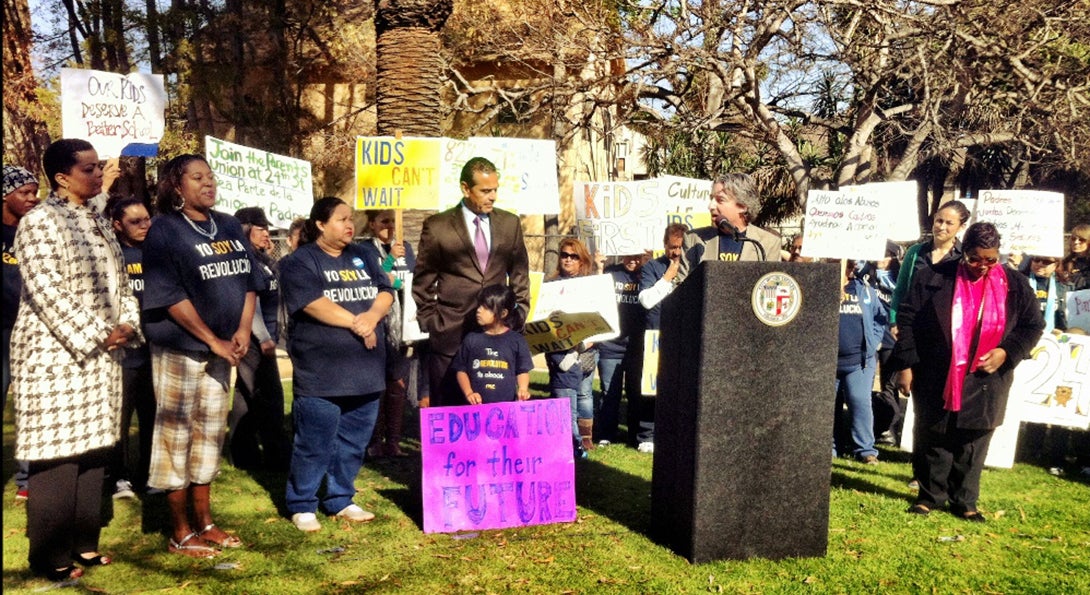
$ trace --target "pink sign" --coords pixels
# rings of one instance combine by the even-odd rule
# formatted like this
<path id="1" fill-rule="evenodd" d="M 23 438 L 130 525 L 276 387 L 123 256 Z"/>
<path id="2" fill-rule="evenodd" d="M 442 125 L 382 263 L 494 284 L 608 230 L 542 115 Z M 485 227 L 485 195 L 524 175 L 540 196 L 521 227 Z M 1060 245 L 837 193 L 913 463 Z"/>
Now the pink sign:
<path id="1" fill-rule="evenodd" d="M 422 493 L 424 532 L 431 533 L 502 528 L 575 521 L 576 513 L 571 415 L 569 399 L 560 398 L 451 407 L 421 409 L 422 474 Z"/>

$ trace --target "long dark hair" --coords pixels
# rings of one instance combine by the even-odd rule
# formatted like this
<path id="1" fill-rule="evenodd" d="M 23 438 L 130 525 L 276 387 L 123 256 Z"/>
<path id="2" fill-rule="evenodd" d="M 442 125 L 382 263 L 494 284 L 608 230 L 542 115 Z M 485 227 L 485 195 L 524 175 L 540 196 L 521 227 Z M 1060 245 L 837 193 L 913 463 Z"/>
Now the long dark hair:
<path id="1" fill-rule="evenodd" d="M 56 174 L 69 174 L 78 161 L 76 155 L 81 152 L 95 150 L 92 144 L 82 139 L 59 139 L 48 146 L 42 155 L 43 167 L 51 187 L 55 191 L 59 188 L 59 183 L 56 179 Z"/>
<path id="2" fill-rule="evenodd" d="M 313 204 L 309 217 L 305 222 L 302 230 L 300 234 L 299 245 L 301 246 L 315 241 L 319 237 L 321 233 L 317 227 L 317 222 L 327 223 L 331 217 L 336 208 L 342 205 L 348 205 L 341 199 L 336 197 L 328 196 L 320 199 Z"/>
<path id="3" fill-rule="evenodd" d="M 207 163 L 204 157 L 198 154 L 183 154 L 175 157 L 166 163 L 162 170 L 157 190 L 156 206 L 158 213 L 167 213 L 181 211 L 184 206 L 184 200 L 178 193 L 177 189 L 180 185 L 186 168 L 191 162 L 198 160 Z"/>
<path id="4" fill-rule="evenodd" d="M 507 315 L 499 320 L 510 329 L 516 332 L 521 332 L 526 318 L 525 308 L 519 308 L 514 291 L 506 285 L 492 285 L 482 288 L 478 295 L 478 304 L 492 312 L 500 319 L 504 310 L 507 310 Z"/>

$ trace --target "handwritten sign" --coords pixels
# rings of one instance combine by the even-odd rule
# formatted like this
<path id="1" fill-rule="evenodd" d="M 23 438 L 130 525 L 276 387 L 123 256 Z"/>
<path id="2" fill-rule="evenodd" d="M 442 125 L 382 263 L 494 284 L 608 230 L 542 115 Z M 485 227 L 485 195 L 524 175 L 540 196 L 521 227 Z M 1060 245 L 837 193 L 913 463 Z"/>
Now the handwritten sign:
<path id="1" fill-rule="evenodd" d="M 601 315 L 610 328 L 610 332 L 583 338 L 584 341 L 596 342 L 616 338 L 619 334 L 619 316 L 616 302 L 612 276 L 607 274 L 596 275 L 551 281 L 542 284 L 534 308 L 528 320 L 532 322 L 546 319 L 555 312 L 576 313 L 584 313 L 595 312 Z"/>
<path id="2" fill-rule="evenodd" d="M 841 258 L 879 260 L 884 258 L 888 226 L 883 216 L 881 201 L 873 194 L 874 190 L 860 185 L 841 191 L 810 190 L 808 194 L 804 227 L 803 255 L 812 258 Z"/>
<path id="3" fill-rule="evenodd" d="M 660 330 L 646 330 L 644 336 L 644 348 L 643 367 L 641 381 L 641 394 L 649 396 L 653 396 L 657 394 L 657 375 L 659 360 Z"/>
<path id="4" fill-rule="evenodd" d="M 882 205 L 882 209 L 887 226 L 886 237 L 891 240 L 902 242 L 915 241 L 920 237 L 919 218 L 918 183 L 914 181 L 891 181 L 871 183 L 858 186 L 844 186 L 839 190 L 860 193 L 876 198 Z"/>
<path id="5" fill-rule="evenodd" d="M 1015 370 L 1014 382 L 1011 391 L 1011 405 L 1020 408 L 1022 421 L 1052 424 L 1086 429 L 1090 428 L 1090 336 L 1061 334 L 1060 336 L 1045 334 L 1031 353 L 1031 358 L 1023 361 Z"/>
<path id="6" fill-rule="evenodd" d="M 978 199 L 974 215 L 974 221 L 993 223 L 1001 235 L 1000 252 L 1004 254 L 1015 252 L 1033 255 L 1063 257 L 1063 233 L 1064 197 L 1063 193 L 1027 190 L 982 190 Z"/>
<path id="7" fill-rule="evenodd" d="M 587 338 L 610 334 L 613 330 L 598 312 L 576 313 L 555 312 L 545 319 L 526 323 L 524 335 L 533 354 L 571 350 Z"/>
<path id="8" fill-rule="evenodd" d="M 1067 325 L 1069 329 L 1079 329 L 1086 333 L 1090 333 L 1090 289 L 1076 291 L 1069 291 L 1066 296 Z"/>
<path id="9" fill-rule="evenodd" d="M 435 407 L 422 410 L 420 420 L 422 455 L 422 492 L 424 531 L 430 533 L 504 528 L 575 521 L 577 516 L 575 494 L 571 412 L 568 398 L 560 398 L 454 407 Z"/>
<path id="10" fill-rule="evenodd" d="M 357 209 L 436 209 L 440 188 L 439 161 L 442 138 L 431 138 L 357 137 L 355 160 L 356 194 L 355 205 Z"/>
<path id="11" fill-rule="evenodd" d="M 472 137 L 465 140 L 446 138 L 442 139 L 440 203 L 439 208 L 444 209 L 457 205 L 462 198 L 460 187 L 460 174 L 465 162 L 474 157 L 484 157 L 495 165 L 499 173 L 499 182 L 497 206 L 521 215 L 540 214 L 558 214 L 560 210 L 555 141 L 551 140 L 492 137 Z"/>
<path id="12" fill-rule="evenodd" d="M 216 208 L 231 214 L 240 208 L 255 206 L 262 207 L 273 227 L 288 228 L 294 218 L 308 216 L 314 201 L 312 185 L 311 163 L 305 161 L 205 136 L 205 156 L 216 177 L 217 183 Z"/>
<path id="13" fill-rule="evenodd" d="M 573 197 L 579 234 L 594 244 L 598 252 L 607 256 L 623 256 L 661 248 L 663 231 L 671 214 L 680 214 L 680 218 L 695 225 L 702 221 L 711 221 L 707 210 L 710 184 L 706 181 L 672 176 L 632 182 L 597 182 L 577 181 L 573 183 Z"/>
<path id="14" fill-rule="evenodd" d="M 92 143 L 102 159 L 120 156 L 155 156 L 165 129 L 165 108 L 167 100 L 163 76 L 139 72 L 126 75 L 87 69 L 61 68 L 62 133 L 64 137 L 84 139 Z"/>

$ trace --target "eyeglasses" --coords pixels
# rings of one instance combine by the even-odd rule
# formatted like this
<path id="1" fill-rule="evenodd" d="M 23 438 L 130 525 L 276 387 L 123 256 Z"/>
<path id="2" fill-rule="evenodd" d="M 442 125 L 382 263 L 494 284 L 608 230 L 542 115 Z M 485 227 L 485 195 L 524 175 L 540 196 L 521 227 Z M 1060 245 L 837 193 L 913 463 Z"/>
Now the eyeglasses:
<path id="1" fill-rule="evenodd" d="M 579 260 L 579 255 L 575 253 L 564 252 L 560 252 L 558 257 L 562 260 L 566 259 Z"/>
<path id="2" fill-rule="evenodd" d="M 974 265 L 986 264 L 987 265 L 994 265 L 998 263 L 998 258 L 992 257 L 987 258 L 978 256 L 966 256 L 967 262 Z"/>
<path id="3" fill-rule="evenodd" d="M 1049 266 L 1057 263 L 1058 261 L 1056 259 L 1037 257 L 1032 258 L 1032 263 L 1037 264 L 1041 264 L 1047 266 Z"/>

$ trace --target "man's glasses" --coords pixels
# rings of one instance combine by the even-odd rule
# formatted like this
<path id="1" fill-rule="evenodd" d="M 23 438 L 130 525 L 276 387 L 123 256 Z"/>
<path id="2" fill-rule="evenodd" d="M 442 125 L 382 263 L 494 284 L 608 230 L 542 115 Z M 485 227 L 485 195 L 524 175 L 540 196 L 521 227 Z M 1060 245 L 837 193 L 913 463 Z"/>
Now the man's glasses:
<path id="1" fill-rule="evenodd" d="M 559 257 L 561 260 L 566 259 L 579 260 L 579 255 L 575 253 L 564 252 L 560 252 Z"/>

